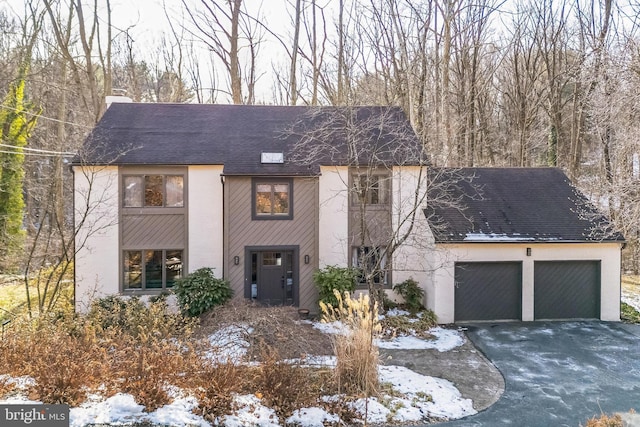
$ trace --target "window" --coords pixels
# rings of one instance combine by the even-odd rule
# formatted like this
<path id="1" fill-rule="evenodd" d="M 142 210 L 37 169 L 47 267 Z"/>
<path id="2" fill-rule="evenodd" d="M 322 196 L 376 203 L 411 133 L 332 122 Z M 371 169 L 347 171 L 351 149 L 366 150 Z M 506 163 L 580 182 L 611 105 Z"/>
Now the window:
<path id="1" fill-rule="evenodd" d="M 291 192 L 292 186 L 292 179 L 263 180 L 259 180 L 253 179 L 253 211 L 252 215 L 253 219 L 292 219 L 292 196 Z"/>
<path id="2" fill-rule="evenodd" d="M 123 175 L 124 191 L 123 206 L 128 208 L 155 207 L 184 207 L 184 180 L 182 175 L 153 175 Z"/>
<path id="3" fill-rule="evenodd" d="M 358 283 L 363 284 L 367 284 L 367 275 L 373 275 L 373 283 L 386 285 L 388 283 L 387 276 L 387 260 L 386 253 L 383 253 L 384 249 L 385 248 L 364 246 L 366 247 L 352 247 L 352 267 L 353 267 L 361 271 L 358 279 Z"/>
<path id="4" fill-rule="evenodd" d="M 389 179 L 388 175 L 378 174 L 364 175 L 356 175 L 353 177 L 354 197 L 352 198 L 353 204 L 363 203 L 369 205 L 385 205 L 389 203 Z"/>
<path id="5" fill-rule="evenodd" d="M 183 271 L 183 250 L 128 250 L 124 252 L 124 290 L 160 290 L 173 287 L 176 280 L 182 277 Z"/>

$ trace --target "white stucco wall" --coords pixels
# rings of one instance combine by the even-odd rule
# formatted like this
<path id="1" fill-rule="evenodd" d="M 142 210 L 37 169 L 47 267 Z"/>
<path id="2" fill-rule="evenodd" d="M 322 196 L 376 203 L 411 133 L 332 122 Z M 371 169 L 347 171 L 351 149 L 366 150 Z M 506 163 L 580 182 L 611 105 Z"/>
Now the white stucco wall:
<path id="1" fill-rule="evenodd" d="M 412 278 L 423 287 L 427 286 L 428 277 L 425 253 L 432 247 L 433 240 L 430 236 L 427 220 L 423 212 L 426 206 L 426 168 L 417 166 L 394 167 L 392 174 L 392 230 L 397 241 L 408 235 L 405 242 L 394 252 L 392 261 L 393 275 L 393 283 L 400 283 L 407 279 Z"/>
<path id="2" fill-rule="evenodd" d="M 192 272 L 203 267 L 213 268 L 217 278 L 223 275 L 223 185 L 221 179 L 223 165 L 210 165 L 208 166 L 189 166 L 188 171 L 188 271 Z"/>
<path id="3" fill-rule="evenodd" d="M 431 301 L 430 308 L 434 310 L 440 323 L 449 323 L 454 321 L 454 298 L 455 294 L 454 267 L 456 262 L 480 262 L 513 261 L 522 262 L 522 321 L 534 321 L 534 261 L 565 261 L 585 260 L 601 262 L 601 319 L 608 321 L 620 321 L 620 269 L 621 245 L 617 243 L 475 243 L 467 244 L 438 244 L 436 251 L 430 254 L 430 270 L 431 279 L 426 289 L 427 301 Z M 531 256 L 526 256 L 526 248 L 531 248 Z"/>
<path id="4" fill-rule="evenodd" d="M 89 307 L 91 299 L 119 292 L 119 282 L 118 274 L 119 270 L 118 205 L 118 168 L 114 166 L 105 166 L 83 167 L 77 166 L 73 168 L 75 185 L 74 202 L 75 228 L 82 226 L 76 237 L 75 278 L 75 306 L 77 311 L 86 311 Z"/>
<path id="5" fill-rule="evenodd" d="M 348 183 L 349 176 L 348 167 L 322 166 L 319 181 L 319 267 L 322 268 L 328 265 L 334 265 L 345 267 L 349 266 L 348 227 L 349 216 L 348 211 Z"/>

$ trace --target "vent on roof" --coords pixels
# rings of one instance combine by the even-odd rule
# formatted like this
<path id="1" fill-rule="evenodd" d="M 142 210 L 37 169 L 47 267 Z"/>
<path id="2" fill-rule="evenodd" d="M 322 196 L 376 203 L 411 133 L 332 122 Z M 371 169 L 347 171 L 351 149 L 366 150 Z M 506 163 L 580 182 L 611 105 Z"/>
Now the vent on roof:
<path id="1" fill-rule="evenodd" d="M 266 164 L 280 164 L 284 163 L 284 157 L 282 152 L 262 152 L 261 155 L 261 163 Z"/>

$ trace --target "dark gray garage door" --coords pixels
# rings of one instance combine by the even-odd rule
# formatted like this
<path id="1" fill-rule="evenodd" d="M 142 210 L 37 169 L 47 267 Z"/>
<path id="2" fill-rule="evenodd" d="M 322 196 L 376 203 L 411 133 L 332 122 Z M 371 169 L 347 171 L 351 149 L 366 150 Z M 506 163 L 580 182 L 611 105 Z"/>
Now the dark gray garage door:
<path id="1" fill-rule="evenodd" d="M 495 320 L 521 320 L 521 311 L 522 267 L 520 262 L 485 262 L 481 263 L 455 263 L 455 312 L 454 316 L 456 321 Z"/>
<path id="2" fill-rule="evenodd" d="M 534 319 L 600 318 L 600 261 L 546 261 L 534 263 Z"/>

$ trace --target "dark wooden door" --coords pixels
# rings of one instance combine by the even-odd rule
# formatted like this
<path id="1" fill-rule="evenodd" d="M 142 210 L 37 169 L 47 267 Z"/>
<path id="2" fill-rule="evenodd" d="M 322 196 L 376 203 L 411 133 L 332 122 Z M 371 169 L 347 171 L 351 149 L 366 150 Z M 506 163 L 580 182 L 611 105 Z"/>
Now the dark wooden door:
<path id="1" fill-rule="evenodd" d="M 257 300 L 268 305 L 276 305 L 293 304 L 293 255 L 292 251 L 279 251 L 261 251 L 256 253 L 257 263 L 256 267 L 257 289 Z"/>

